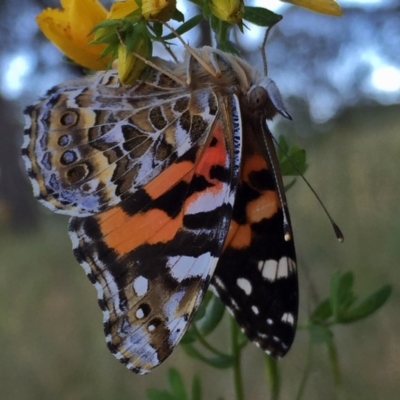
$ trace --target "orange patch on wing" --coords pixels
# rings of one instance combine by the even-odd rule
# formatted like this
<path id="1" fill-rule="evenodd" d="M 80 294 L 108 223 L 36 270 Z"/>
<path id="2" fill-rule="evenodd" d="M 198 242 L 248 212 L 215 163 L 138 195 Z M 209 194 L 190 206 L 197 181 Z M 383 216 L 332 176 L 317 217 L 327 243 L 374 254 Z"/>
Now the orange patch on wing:
<path id="1" fill-rule="evenodd" d="M 259 222 L 263 219 L 268 219 L 278 212 L 279 204 L 279 200 L 276 191 L 265 191 L 255 200 L 251 201 L 247 204 L 246 209 L 247 221 L 250 223 L 255 223 Z"/>
<path id="2" fill-rule="evenodd" d="M 150 182 L 144 187 L 147 193 L 151 198 L 155 199 L 157 198 L 166 192 L 173 186 L 180 181 L 194 169 L 194 164 L 189 161 L 185 161 L 172 164 Z"/>
<path id="3" fill-rule="evenodd" d="M 212 132 L 211 131 L 212 138 L 217 140 L 216 146 L 208 146 L 205 150 L 196 166 L 195 173 L 203 176 L 210 182 L 214 181 L 210 176 L 210 171 L 213 166 L 225 166 L 227 158 L 227 150 L 225 145 L 225 141 L 221 126 L 218 121 L 214 126 Z"/>
<path id="4" fill-rule="evenodd" d="M 232 220 L 228 233 L 227 238 L 224 245 L 224 251 L 227 246 L 232 248 L 239 249 L 245 248 L 250 246 L 251 242 L 251 228 L 249 224 L 240 225 L 233 221 Z"/>
<path id="5" fill-rule="evenodd" d="M 99 223 L 106 245 L 121 255 L 123 255 L 133 250 L 142 244 L 147 243 L 152 244 L 160 242 L 166 242 L 172 239 L 182 224 L 182 214 L 172 219 L 163 211 L 156 208 L 144 213 L 139 213 L 132 216 L 127 214 L 119 207 L 113 209 L 112 218 L 109 217 L 108 212 L 99 215 Z"/>
<path id="6" fill-rule="evenodd" d="M 249 158 L 246 159 L 242 167 L 242 180 L 248 182 L 250 173 L 257 171 L 263 170 L 264 169 L 268 169 L 268 166 L 265 159 L 262 156 L 258 155 L 254 155 Z"/>

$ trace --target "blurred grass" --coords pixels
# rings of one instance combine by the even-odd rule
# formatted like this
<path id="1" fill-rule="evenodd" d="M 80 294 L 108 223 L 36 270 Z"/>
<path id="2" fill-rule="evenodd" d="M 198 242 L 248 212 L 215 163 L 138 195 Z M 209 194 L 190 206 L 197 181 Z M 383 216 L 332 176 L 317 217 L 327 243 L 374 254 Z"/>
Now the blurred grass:
<path id="1" fill-rule="evenodd" d="M 344 232 L 345 244 L 336 243 L 328 221 L 308 188 L 300 180 L 288 195 L 300 267 L 301 295 L 301 322 L 314 305 L 316 299 L 327 296 L 330 275 L 336 269 L 356 271 L 356 292 L 365 295 L 386 283 L 394 284 L 394 293 L 388 304 L 377 314 L 368 320 L 335 330 L 343 376 L 343 386 L 339 392 L 335 389 L 323 347 L 315 347 L 315 360 L 305 398 L 310 399 L 398 399 L 400 391 L 400 326 L 398 285 L 400 281 L 399 255 L 400 219 L 400 179 L 398 169 L 400 158 L 400 115 L 398 106 L 354 110 L 335 124 L 329 132 L 308 138 L 294 138 L 290 139 L 306 149 L 310 166 L 307 176 Z M 97 304 L 95 291 L 73 257 L 67 231 L 67 218 L 53 215 L 43 210 L 41 230 L 30 236 L 16 236 L 4 230 L 0 231 L 0 381 L 1 399 L 114 399 L 144 399 L 147 387 L 167 388 L 166 372 L 169 365 L 174 365 L 190 380 L 196 371 L 201 374 L 206 399 L 216 399 L 221 396 L 228 400 L 233 398 L 230 372 L 206 369 L 200 364 L 186 358 L 179 349 L 163 365 L 147 376 L 136 376 L 120 365 L 106 349 L 102 328 L 102 316 Z M 283 399 L 294 399 L 305 364 L 307 338 L 305 332 L 299 332 L 292 351 L 280 364 L 283 376 Z M 244 360 L 244 371 L 247 399 L 261 400 L 268 397 L 262 354 L 255 346 L 249 345 Z M 226 345 L 228 331 L 220 330 L 219 343 Z"/>

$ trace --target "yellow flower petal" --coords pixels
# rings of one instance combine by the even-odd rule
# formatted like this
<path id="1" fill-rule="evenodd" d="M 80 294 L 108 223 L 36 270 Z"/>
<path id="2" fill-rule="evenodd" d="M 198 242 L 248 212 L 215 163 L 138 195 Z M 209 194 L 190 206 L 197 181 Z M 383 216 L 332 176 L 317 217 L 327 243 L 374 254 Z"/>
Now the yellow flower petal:
<path id="1" fill-rule="evenodd" d="M 110 10 L 107 16 L 107 19 L 121 19 L 125 17 L 135 11 L 139 8 L 135 0 L 128 0 L 122 1 L 124 0 L 120 1 L 115 1 L 112 5 Z"/>
<path id="2" fill-rule="evenodd" d="M 244 12 L 244 7 L 243 0 L 210 0 L 209 4 L 211 12 L 219 19 L 233 24 L 237 23 L 242 20 Z"/>
<path id="3" fill-rule="evenodd" d="M 98 70 L 105 69 L 109 61 L 109 58 L 98 59 L 105 48 L 105 45 L 89 45 L 89 42 L 93 39 L 93 35 L 88 35 L 95 25 L 102 21 L 106 18 L 106 11 L 98 0 L 62 0 L 61 4 L 65 9 L 47 9 L 43 11 L 37 16 L 36 20 L 44 35 L 58 47 L 68 57 L 77 63 L 87 68 Z"/>
<path id="4" fill-rule="evenodd" d="M 160 20 L 164 22 L 168 21 L 172 16 L 176 8 L 176 0 L 142 0 L 142 14 L 145 19 L 149 20 L 156 19 Z"/>
<path id="5" fill-rule="evenodd" d="M 98 0 L 62 0 L 61 3 L 68 17 L 71 28 L 71 32 L 74 37 L 78 37 L 87 41 L 87 35 L 94 26 L 106 19 L 107 11 Z"/>
<path id="6" fill-rule="evenodd" d="M 130 52 L 127 52 L 126 46 L 124 44 L 120 44 L 118 48 L 118 72 L 119 80 L 124 84 L 130 85 L 134 84 L 144 69 L 146 65 L 145 63 Z M 141 53 L 146 50 L 145 45 L 143 40 L 138 40 L 135 50 L 137 50 L 139 54 L 145 57 L 147 55 Z"/>
<path id="7" fill-rule="evenodd" d="M 298 6 L 300 6 L 316 12 L 337 16 L 342 16 L 342 11 L 338 3 L 333 0 L 281 0 Z"/>

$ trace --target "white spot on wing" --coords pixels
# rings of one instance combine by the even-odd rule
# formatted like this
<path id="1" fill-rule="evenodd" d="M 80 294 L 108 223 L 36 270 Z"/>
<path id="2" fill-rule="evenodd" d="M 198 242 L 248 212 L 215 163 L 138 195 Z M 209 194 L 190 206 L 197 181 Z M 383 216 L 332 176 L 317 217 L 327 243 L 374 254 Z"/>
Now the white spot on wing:
<path id="1" fill-rule="evenodd" d="M 240 288 L 244 291 L 246 295 L 250 295 L 252 291 L 252 287 L 250 282 L 248 279 L 244 278 L 238 278 L 237 280 L 237 284 L 239 288 Z"/>
<path id="2" fill-rule="evenodd" d="M 138 276 L 138 277 L 134 279 L 133 284 L 133 288 L 137 296 L 142 296 L 147 293 L 148 289 L 148 279 L 142 276 Z"/>
<path id="3" fill-rule="evenodd" d="M 270 281 L 275 281 L 276 279 L 276 275 L 278 264 L 275 260 L 266 260 L 263 264 L 261 260 L 259 263 L 259 269 L 261 270 L 263 278 L 264 278 Z"/>
<path id="4" fill-rule="evenodd" d="M 259 314 L 259 310 L 257 306 L 253 305 L 251 308 L 254 314 L 258 315 Z"/>
<path id="5" fill-rule="evenodd" d="M 136 312 L 136 315 L 137 319 L 142 319 L 144 317 L 144 313 L 142 309 L 143 308 L 138 308 Z"/>
<path id="6" fill-rule="evenodd" d="M 170 275 L 179 282 L 182 282 L 184 279 L 189 278 L 194 276 L 203 277 L 213 273 L 218 259 L 214 257 L 213 258 L 209 252 L 203 254 L 199 257 L 181 256 L 170 257 L 166 265 L 170 272 Z"/>
<path id="7" fill-rule="evenodd" d="M 275 322 L 271 319 L 269 317 L 266 322 L 267 322 L 267 324 L 271 325 Z"/>
<path id="8" fill-rule="evenodd" d="M 259 261 L 258 268 L 261 272 L 263 277 L 268 280 L 272 282 L 278 279 L 287 278 L 290 274 L 294 273 L 296 269 L 296 265 L 294 261 L 287 257 L 282 257 L 277 261 L 273 259 L 268 260 L 264 261 Z"/>
<path id="9" fill-rule="evenodd" d="M 292 313 L 287 313 L 289 312 L 285 313 L 284 313 L 281 319 L 281 321 L 289 324 L 292 325 L 294 324 L 294 317 Z"/>
<path id="10" fill-rule="evenodd" d="M 186 214 L 196 214 L 202 212 L 207 212 L 215 210 L 216 206 L 224 202 L 226 194 L 229 190 L 226 184 L 223 184 L 224 188 L 215 192 L 207 191 L 200 196 L 195 200 L 189 204 L 189 205 L 186 209 Z"/>
<path id="11" fill-rule="evenodd" d="M 215 285 L 222 289 L 222 290 L 226 291 L 226 288 L 222 281 L 219 277 L 215 276 L 213 277 Z"/>
<path id="12" fill-rule="evenodd" d="M 289 274 L 289 270 L 288 259 L 287 257 L 283 257 L 279 260 L 278 267 L 277 277 L 278 279 L 283 278 L 287 278 Z"/>

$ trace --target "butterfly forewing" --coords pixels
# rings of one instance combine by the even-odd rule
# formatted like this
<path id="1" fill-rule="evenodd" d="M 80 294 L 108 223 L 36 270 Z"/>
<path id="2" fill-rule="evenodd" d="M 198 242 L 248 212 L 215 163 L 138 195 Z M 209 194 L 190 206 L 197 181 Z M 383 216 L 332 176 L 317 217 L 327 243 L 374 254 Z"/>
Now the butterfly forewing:
<path id="1" fill-rule="evenodd" d="M 293 342 L 297 320 L 298 304 L 298 288 L 295 251 L 293 239 L 285 240 L 283 206 L 277 187 L 277 180 L 274 174 L 279 173 L 279 165 L 270 166 L 276 162 L 276 157 L 269 158 L 269 152 L 276 151 L 272 148 L 267 149 L 264 133 L 271 135 L 265 121 L 254 118 L 244 118 L 243 152 L 240 176 L 232 220 L 225 247 L 214 274 L 213 284 L 222 301 L 226 304 L 249 339 L 274 357 L 281 357 L 287 352 Z"/>
<path id="2" fill-rule="evenodd" d="M 204 131 L 208 138 L 203 146 L 194 146 L 171 167 L 165 170 L 132 196 L 122 201 L 120 205 L 95 216 L 84 218 L 73 218 L 69 227 L 74 246 L 75 255 L 98 290 L 99 303 L 103 311 L 106 338 L 109 347 L 119 360 L 137 373 L 146 373 L 164 360 L 177 344 L 187 328 L 206 291 L 222 249 L 232 214 L 234 195 L 237 183 L 240 159 L 241 131 L 239 125 L 232 126 L 234 120 L 226 121 L 222 114 L 218 114 L 210 132 Z M 237 101 L 232 97 L 232 110 Z"/>

